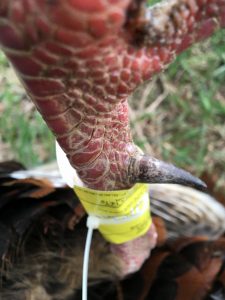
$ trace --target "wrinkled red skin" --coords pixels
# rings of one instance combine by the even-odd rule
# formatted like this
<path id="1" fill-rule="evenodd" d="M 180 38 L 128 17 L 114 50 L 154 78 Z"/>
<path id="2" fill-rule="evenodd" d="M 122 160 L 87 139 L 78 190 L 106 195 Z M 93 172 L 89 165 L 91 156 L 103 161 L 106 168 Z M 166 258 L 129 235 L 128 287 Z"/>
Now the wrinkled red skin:
<path id="1" fill-rule="evenodd" d="M 152 16 L 145 21 L 149 28 L 144 39 L 135 45 L 133 27 L 142 26 L 140 21 L 136 19 L 127 26 L 127 11 L 131 1 L 125 0 L 120 1 L 86 0 L 59 0 L 55 1 L 33 0 L 1 0 L 0 13 L 0 41 L 4 51 L 16 69 L 27 91 L 45 120 L 48 126 L 52 130 L 61 146 L 66 152 L 71 163 L 76 169 L 82 179 L 89 187 L 97 189 L 117 189 L 130 187 L 128 172 L 129 158 L 137 154 L 137 149 L 132 140 L 129 127 L 127 98 L 135 88 L 139 84 L 164 68 L 174 57 L 175 53 L 180 52 L 192 43 L 210 35 L 219 25 L 225 25 L 225 0 L 194 0 L 170 1 L 156 9 L 149 10 Z"/>
<path id="2" fill-rule="evenodd" d="M 132 140 L 129 127 L 127 98 L 139 84 L 165 68 L 175 56 L 193 43 L 209 36 L 220 26 L 225 26 L 225 0 L 180 0 L 169 1 L 157 8 L 145 10 L 143 15 L 137 16 L 133 20 L 128 18 L 127 11 L 132 1 L 123 0 L 0 0 L 0 43 L 5 53 L 15 68 L 28 93 L 67 155 L 72 165 L 78 172 L 83 181 L 91 188 L 105 190 L 127 188 L 131 186 L 128 170 L 130 158 L 138 156 L 138 150 Z M 153 226 L 144 237 L 119 247 L 112 246 L 113 251 L 126 259 L 123 274 L 136 270 L 148 255 L 142 253 L 143 248 L 150 249 L 155 246 L 156 236 Z M 136 250 L 135 255 L 137 261 L 131 256 L 133 246 Z"/>

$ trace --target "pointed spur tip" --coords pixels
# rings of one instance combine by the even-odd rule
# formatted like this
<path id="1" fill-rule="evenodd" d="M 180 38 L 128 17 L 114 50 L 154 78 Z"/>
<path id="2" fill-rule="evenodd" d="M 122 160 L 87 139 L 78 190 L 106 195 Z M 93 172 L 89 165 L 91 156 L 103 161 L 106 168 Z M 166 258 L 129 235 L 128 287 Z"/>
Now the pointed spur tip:
<path id="1" fill-rule="evenodd" d="M 188 172 L 176 167 L 173 165 L 156 159 L 147 155 L 143 155 L 139 160 L 135 159 L 136 162 L 133 165 L 134 169 L 133 169 L 135 176 L 133 177 L 135 182 L 150 183 L 165 183 L 178 184 L 191 187 L 201 191 L 207 191 L 207 185 L 203 181 L 196 177 L 192 175 Z"/>

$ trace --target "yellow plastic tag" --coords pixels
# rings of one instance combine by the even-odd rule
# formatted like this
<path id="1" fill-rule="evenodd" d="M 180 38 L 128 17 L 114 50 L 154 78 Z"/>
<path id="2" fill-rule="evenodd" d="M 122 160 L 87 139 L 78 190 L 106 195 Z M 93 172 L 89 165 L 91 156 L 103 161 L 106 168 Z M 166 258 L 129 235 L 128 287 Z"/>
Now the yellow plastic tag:
<path id="1" fill-rule="evenodd" d="M 148 184 L 136 184 L 131 189 L 115 191 L 100 191 L 82 187 L 75 186 L 74 189 L 76 193 L 88 214 L 97 216 L 101 219 L 99 230 L 105 238 L 107 240 L 115 244 L 123 243 L 136 238 L 146 233 L 151 225 L 150 209 L 150 205 L 148 193 Z"/>

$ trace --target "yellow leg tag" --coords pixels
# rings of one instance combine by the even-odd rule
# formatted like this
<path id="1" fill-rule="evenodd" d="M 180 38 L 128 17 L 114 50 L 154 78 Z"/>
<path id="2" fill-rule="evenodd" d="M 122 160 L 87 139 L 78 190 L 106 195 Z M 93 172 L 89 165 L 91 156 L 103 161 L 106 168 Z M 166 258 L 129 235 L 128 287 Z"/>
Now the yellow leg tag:
<path id="1" fill-rule="evenodd" d="M 115 244 L 123 243 L 136 238 L 146 233 L 150 227 L 151 223 L 150 210 L 150 205 L 148 191 L 148 184 L 136 184 L 131 189 L 116 191 L 100 191 L 82 187 L 75 186 L 74 189 L 76 193 L 88 214 L 97 216 L 100 220 L 100 225 L 99 230 L 105 238 L 107 240 Z"/>

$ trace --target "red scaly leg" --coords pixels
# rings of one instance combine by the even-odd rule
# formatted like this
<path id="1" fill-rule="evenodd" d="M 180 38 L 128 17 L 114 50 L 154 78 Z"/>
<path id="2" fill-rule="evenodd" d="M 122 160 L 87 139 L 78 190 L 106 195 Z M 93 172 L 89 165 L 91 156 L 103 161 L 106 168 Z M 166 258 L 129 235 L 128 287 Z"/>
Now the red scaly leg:
<path id="1" fill-rule="evenodd" d="M 190 43 L 190 39 L 197 39 L 212 32 L 213 23 L 224 24 L 224 0 L 204 1 L 170 1 L 149 10 L 145 9 L 145 19 L 140 19 L 137 12 L 137 17 L 129 17 L 129 1 L 117 1 L 113 4 L 100 1 L 93 3 L 89 1 L 16 1 L 2 4 L 1 15 L 1 42 L 3 49 L 15 67 L 25 87 L 48 125 L 56 136 L 59 143 L 65 151 L 71 163 L 76 169 L 83 180 L 89 187 L 100 189 L 111 189 L 126 188 L 137 181 L 154 182 L 159 181 L 163 182 L 172 180 L 162 170 L 162 165 L 141 155 L 132 140 L 129 127 L 127 100 L 128 95 L 142 82 L 165 67 L 173 58 L 175 54 Z M 180 182 L 189 185 L 202 185 L 191 178 L 184 178 Z M 206 21 L 206 32 L 199 30 Z"/>

